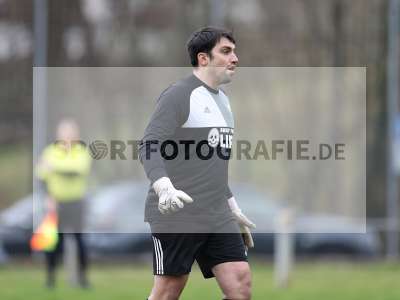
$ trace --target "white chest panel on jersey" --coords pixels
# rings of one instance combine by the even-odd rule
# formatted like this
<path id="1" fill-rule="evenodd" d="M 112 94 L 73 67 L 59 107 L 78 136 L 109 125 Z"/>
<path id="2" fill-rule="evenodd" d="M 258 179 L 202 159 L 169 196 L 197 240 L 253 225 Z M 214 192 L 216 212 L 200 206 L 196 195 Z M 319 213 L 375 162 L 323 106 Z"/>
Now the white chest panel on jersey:
<path id="1" fill-rule="evenodd" d="M 233 119 L 230 107 L 228 98 L 220 90 L 219 95 L 213 96 L 204 86 L 200 86 L 193 90 L 190 97 L 190 109 L 188 118 L 182 126 L 184 128 L 193 128 L 216 127 L 233 127 Z M 222 112 L 218 105 L 223 106 L 225 112 Z M 220 101 L 217 105 L 216 101 Z"/>

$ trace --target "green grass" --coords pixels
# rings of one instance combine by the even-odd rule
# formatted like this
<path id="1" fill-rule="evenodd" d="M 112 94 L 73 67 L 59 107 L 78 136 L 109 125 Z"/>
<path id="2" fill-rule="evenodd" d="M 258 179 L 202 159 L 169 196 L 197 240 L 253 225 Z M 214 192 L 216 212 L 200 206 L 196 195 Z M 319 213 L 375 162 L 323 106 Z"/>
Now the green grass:
<path id="1" fill-rule="evenodd" d="M 253 271 L 253 299 L 294 300 L 370 300 L 400 300 L 400 265 L 385 263 L 314 263 L 301 263 L 296 265 L 290 286 L 284 290 L 276 289 L 273 285 L 272 264 L 254 260 L 251 264 Z M 93 288 L 89 290 L 82 290 L 71 288 L 65 283 L 65 277 L 62 272 L 56 289 L 51 291 L 47 290 L 43 287 L 44 276 L 42 268 L 38 265 L 24 264 L 19 263 L 0 268 L 0 300 L 59 300 L 68 299 L 107 300 L 146 299 L 152 284 L 152 277 L 150 273 L 150 265 L 121 264 L 117 265 L 104 264 L 95 266 L 91 269 L 90 276 Z M 221 295 L 215 280 L 203 280 L 199 270 L 195 266 L 181 299 L 221 299 Z"/>

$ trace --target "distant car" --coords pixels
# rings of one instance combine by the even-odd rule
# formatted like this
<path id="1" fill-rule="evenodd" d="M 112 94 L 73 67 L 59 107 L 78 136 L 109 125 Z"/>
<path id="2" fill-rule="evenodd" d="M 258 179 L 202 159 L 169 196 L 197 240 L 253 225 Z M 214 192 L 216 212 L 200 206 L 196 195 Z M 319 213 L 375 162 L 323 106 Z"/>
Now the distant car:
<path id="1" fill-rule="evenodd" d="M 153 248 L 148 224 L 143 222 L 145 200 L 148 189 L 148 184 L 140 182 L 122 182 L 101 188 L 86 199 L 86 212 L 85 239 L 91 254 L 96 255 L 107 255 L 134 254 L 148 252 Z M 296 253 L 306 255 L 345 254 L 374 256 L 380 253 L 380 241 L 377 233 L 370 229 L 365 233 L 342 233 L 346 232 L 358 232 L 361 226 L 339 216 L 317 215 L 304 215 L 298 214 L 295 221 L 294 240 Z M 242 209 L 258 226 L 261 232 L 254 232 L 255 247 L 251 253 L 272 254 L 274 249 L 274 221 L 277 215 L 281 212 L 282 208 L 273 201 L 257 191 L 254 187 L 244 184 L 231 185 L 233 193 L 240 203 Z M 20 253 L 29 253 L 29 241 L 32 231 L 32 196 L 25 198 L 0 214 L 0 237 L 3 241 L 4 247 L 9 254 Z M 316 228 L 323 233 L 317 233 Z"/>
<path id="2" fill-rule="evenodd" d="M 9 254 L 21 254 L 30 253 L 29 241 L 32 235 L 33 217 L 33 203 L 32 194 L 18 201 L 14 205 L 0 213 L 0 239 L 3 245 L 3 249 Z"/>
<path id="3" fill-rule="evenodd" d="M 92 255 L 113 255 L 148 252 L 152 249 L 153 242 L 150 234 L 150 230 L 148 224 L 144 222 L 144 205 L 148 188 L 148 184 L 131 182 L 122 182 L 101 188 L 91 197 L 87 197 L 87 213 L 85 230 L 86 234 L 86 241 Z"/>
<path id="4" fill-rule="evenodd" d="M 336 254 L 366 256 L 377 256 L 381 250 L 381 242 L 378 233 L 370 226 L 367 227 L 366 233 L 358 233 L 364 231 L 364 224 L 357 223 L 347 218 L 338 215 L 316 214 L 307 214 L 298 212 L 294 218 L 293 231 L 294 245 L 296 253 L 302 255 L 325 255 Z M 260 193 L 250 185 L 238 184 L 231 187 L 234 195 L 238 199 L 252 199 L 249 201 L 240 201 L 241 208 L 251 220 L 257 224 L 257 228 L 253 234 L 255 247 L 251 252 L 272 254 L 274 250 L 275 234 L 275 223 L 276 219 L 283 209 L 277 202 L 266 196 Z"/>

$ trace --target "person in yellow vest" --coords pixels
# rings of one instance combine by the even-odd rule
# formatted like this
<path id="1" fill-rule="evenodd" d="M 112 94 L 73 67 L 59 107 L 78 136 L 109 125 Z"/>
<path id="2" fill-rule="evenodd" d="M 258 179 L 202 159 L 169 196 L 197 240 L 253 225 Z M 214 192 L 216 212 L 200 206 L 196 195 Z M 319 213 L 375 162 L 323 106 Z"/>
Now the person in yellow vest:
<path id="1" fill-rule="evenodd" d="M 91 157 L 88 151 L 84 145 L 78 142 L 79 138 L 79 128 L 75 121 L 66 119 L 60 122 L 57 129 L 57 141 L 45 147 L 37 166 L 37 175 L 45 184 L 48 195 L 47 205 L 49 210 L 56 210 L 58 215 L 58 243 L 54 250 L 46 252 L 47 276 L 46 285 L 50 288 L 55 287 L 55 270 L 63 248 L 64 234 L 70 234 L 75 238 L 78 249 L 79 265 L 79 276 L 78 281 L 81 287 L 85 288 L 88 287 L 88 281 L 86 276 L 87 264 L 87 254 L 82 236 L 83 224 L 83 202 L 87 189 L 87 184 L 91 166 Z"/>

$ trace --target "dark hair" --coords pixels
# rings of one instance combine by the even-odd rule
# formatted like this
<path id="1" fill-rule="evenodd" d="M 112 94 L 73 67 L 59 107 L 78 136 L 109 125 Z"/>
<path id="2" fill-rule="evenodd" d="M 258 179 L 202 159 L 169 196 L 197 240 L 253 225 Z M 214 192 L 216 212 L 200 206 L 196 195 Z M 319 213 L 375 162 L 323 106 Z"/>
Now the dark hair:
<path id="1" fill-rule="evenodd" d="M 214 47 L 220 40 L 221 38 L 225 37 L 230 41 L 235 44 L 235 40 L 233 36 L 232 32 L 222 28 L 212 27 L 204 27 L 193 33 L 190 37 L 187 43 L 187 48 L 192 66 L 197 67 L 198 65 L 198 61 L 197 57 L 198 53 L 202 52 L 207 53 L 211 58 L 211 51 Z"/>

